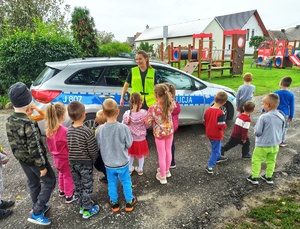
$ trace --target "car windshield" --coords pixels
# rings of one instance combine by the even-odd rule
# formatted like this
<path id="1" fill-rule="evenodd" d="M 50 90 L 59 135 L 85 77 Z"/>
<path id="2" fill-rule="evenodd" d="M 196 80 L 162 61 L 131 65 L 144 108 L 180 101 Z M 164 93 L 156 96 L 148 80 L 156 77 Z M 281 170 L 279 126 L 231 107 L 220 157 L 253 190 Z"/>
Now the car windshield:
<path id="1" fill-rule="evenodd" d="M 33 86 L 37 86 L 47 81 L 57 74 L 58 72 L 59 74 L 60 70 L 52 68 L 46 67 L 39 75 L 36 79 L 36 80 L 32 82 Z"/>

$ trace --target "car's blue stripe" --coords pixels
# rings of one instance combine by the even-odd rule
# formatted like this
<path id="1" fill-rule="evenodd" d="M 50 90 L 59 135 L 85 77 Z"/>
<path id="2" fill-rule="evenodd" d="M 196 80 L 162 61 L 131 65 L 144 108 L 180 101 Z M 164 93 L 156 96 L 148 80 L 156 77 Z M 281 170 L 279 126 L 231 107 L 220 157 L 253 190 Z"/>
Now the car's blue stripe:
<path id="1" fill-rule="evenodd" d="M 54 99 L 53 102 L 61 102 L 67 105 L 68 104 L 73 101 L 79 101 L 85 104 L 86 105 L 98 104 L 102 104 L 103 103 L 105 99 L 105 95 L 111 96 L 115 101 L 119 104 L 119 103 L 121 96 L 120 94 L 110 93 L 99 93 L 95 94 L 87 93 L 64 93 L 62 92 L 59 96 Z M 212 103 L 214 99 L 214 95 L 205 95 L 205 99 L 200 93 L 199 95 L 195 94 L 191 95 L 188 94 L 184 95 L 177 95 L 176 97 L 176 101 L 177 101 L 183 106 L 194 106 L 206 104 L 210 104 Z M 235 98 L 229 97 L 229 99 L 233 100 Z M 127 103 L 124 104 L 128 104 L 128 101 Z"/>

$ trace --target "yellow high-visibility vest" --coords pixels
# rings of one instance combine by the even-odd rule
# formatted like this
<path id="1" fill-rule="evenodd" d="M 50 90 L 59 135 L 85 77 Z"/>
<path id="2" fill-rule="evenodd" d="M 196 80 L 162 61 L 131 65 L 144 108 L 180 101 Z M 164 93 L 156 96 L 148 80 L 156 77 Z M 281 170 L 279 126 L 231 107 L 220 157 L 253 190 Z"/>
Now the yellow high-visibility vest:
<path id="1" fill-rule="evenodd" d="M 142 96 L 143 100 L 145 100 L 148 107 L 156 103 L 154 96 L 154 90 L 155 74 L 155 70 L 152 68 L 148 68 L 144 83 L 144 87 L 143 89 L 142 81 L 140 73 L 139 67 L 135 67 L 133 68 L 132 69 L 132 73 L 131 86 L 132 88 L 131 93 L 136 92 L 140 93 Z"/>

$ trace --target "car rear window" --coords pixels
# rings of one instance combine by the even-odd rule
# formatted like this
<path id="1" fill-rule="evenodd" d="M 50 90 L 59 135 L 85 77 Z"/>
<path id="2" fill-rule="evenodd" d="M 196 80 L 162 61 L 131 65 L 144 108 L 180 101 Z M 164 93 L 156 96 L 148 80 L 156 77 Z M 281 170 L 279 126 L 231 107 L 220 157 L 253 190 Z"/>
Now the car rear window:
<path id="1" fill-rule="evenodd" d="M 37 86 L 41 84 L 42 84 L 50 79 L 60 72 L 60 70 L 48 67 L 46 67 L 39 75 L 36 79 L 36 80 L 32 82 L 33 86 Z"/>

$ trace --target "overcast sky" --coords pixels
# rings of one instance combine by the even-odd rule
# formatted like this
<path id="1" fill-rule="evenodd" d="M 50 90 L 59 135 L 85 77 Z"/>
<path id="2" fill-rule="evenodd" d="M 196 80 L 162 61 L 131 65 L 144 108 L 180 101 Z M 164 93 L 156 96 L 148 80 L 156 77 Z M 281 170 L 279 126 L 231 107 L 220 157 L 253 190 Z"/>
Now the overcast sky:
<path id="1" fill-rule="evenodd" d="M 274 0 L 272 1 L 266 0 L 178 0 L 92 0 L 65 0 L 65 3 L 71 5 L 71 13 L 75 6 L 86 7 L 89 11 L 95 22 L 97 30 L 101 31 L 110 32 L 115 35 L 115 39 L 121 42 L 126 41 L 126 38 L 134 36 L 138 32 L 143 32 L 148 24 L 150 28 L 181 23 L 218 16 L 252 10 L 257 10 L 264 24 L 267 29 L 285 29 L 296 25 L 300 25 L 300 19 L 299 0 Z"/>

